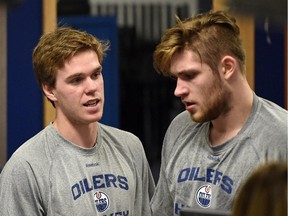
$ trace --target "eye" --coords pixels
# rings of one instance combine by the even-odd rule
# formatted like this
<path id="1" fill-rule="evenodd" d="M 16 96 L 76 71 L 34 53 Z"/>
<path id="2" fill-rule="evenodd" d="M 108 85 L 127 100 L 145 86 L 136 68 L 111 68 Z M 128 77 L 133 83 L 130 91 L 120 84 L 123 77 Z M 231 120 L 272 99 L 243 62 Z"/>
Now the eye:
<path id="1" fill-rule="evenodd" d="M 195 75 L 185 74 L 183 77 L 183 79 L 188 80 L 192 79 L 194 76 Z"/>
<path id="2" fill-rule="evenodd" d="M 76 77 L 75 77 L 72 79 L 70 81 L 71 84 L 75 84 L 75 85 L 80 83 L 83 79 L 82 77 L 78 76 Z"/>
<path id="3" fill-rule="evenodd" d="M 191 80 L 195 78 L 198 74 L 199 73 L 194 73 L 196 72 L 192 73 L 185 73 L 181 74 L 181 79 L 189 81 L 187 80 Z"/>
<path id="4" fill-rule="evenodd" d="M 103 70 L 99 70 L 95 71 L 92 75 L 92 79 L 96 79 L 101 75 L 102 71 Z"/>

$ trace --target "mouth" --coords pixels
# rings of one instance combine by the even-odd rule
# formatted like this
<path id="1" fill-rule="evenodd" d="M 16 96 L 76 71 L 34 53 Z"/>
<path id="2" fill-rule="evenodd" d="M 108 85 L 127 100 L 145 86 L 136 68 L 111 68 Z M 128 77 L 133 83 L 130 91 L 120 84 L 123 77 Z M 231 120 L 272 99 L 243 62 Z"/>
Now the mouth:
<path id="1" fill-rule="evenodd" d="M 186 110 L 188 110 L 188 111 L 193 109 L 194 107 L 195 109 L 196 103 L 194 102 L 187 102 L 183 101 L 183 103 L 185 106 Z"/>
<path id="2" fill-rule="evenodd" d="M 95 100 L 90 100 L 82 105 L 84 105 L 84 106 L 88 107 L 92 107 L 97 105 L 97 103 L 101 100 L 97 99 L 93 99 Z"/>

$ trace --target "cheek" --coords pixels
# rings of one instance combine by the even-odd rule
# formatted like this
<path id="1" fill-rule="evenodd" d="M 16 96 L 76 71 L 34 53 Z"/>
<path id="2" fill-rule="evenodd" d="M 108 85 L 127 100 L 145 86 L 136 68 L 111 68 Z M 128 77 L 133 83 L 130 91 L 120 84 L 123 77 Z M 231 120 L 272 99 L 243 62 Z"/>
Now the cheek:
<path id="1" fill-rule="evenodd" d="M 213 103 L 213 101 L 218 100 L 221 96 L 223 92 L 223 88 L 219 82 L 220 81 L 214 80 L 214 82 L 208 84 L 203 87 L 201 92 L 202 98 L 204 103 L 209 103 L 209 101 Z"/>
<path id="2" fill-rule="evenodd" d="M 104 82 L 102 78 L 102 81 L 99 82 L 99 87 L 98 88 L 100 92 L 104 94 Z"/>
<path id="3" fill-rule="evenodd" d="M 79 95 L 79 92 L 78 91 L 74 89 L 75 90 L 69 89 L 65 90 L 67 91 L 61 91 L 61 94 L 58 96 L 60 96 L 65 100 L 72 100 L 77 98 L 77 95 Z"/>
<path id="4" fill-rule="evenodd" d="M 62 88 L 60 91 L 57 91 L 57 95 L 55 95 L 55 96 L 60 103 L 71 104 L 75 104 L 79 99 L 80 101 L 81 95 L 82 93 L 77 89 Z"/>

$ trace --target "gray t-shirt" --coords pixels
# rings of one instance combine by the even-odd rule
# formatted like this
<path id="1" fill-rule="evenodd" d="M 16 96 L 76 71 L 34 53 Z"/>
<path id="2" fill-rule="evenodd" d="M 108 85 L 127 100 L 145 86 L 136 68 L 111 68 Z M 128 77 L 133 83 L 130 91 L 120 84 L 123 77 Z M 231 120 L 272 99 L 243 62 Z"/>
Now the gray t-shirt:
<path id="1" fill-rule="evenodd" d="M 191 120 L 189 113 L 185 111 L 180 114 L 173 120 L 166 133 L 163 145 L 162 154 L 162 161 L 159 180 L 151 204 L 152 211 L 154 216 L 169 215 L 179 215 L 180 209 L 184 207 L 199 208 L 208 208 L 222 210 L 231 210 L 233 199 L 240 185 L 251 172 L 261 164 L 270 161 L 287 161 L 287 111 L 273 103 L 254 95 L 253 109 L 247 121 L 241 130 L 236 136 L 220 146 L 212 147 L 209 138 L 209 130 L 210 122 L 202 123 L 196 123 Z"/>
<path id="2" fill-rule="evenodd" d="M 52 124 L 51 124 L 44 129 L 21 146 L 12 156 L 5 166 L 0 176 L 0 216 L 17 216 L 22 215 L 33 216 L 39 215 L 60 216 L 131 215 L 136 215 L 151 216 L 151 211 L 149 204 L 154 191 L 154 181 L 140 140 L 132 134 L 121 130 L 100 124 L 98 126 L 98 132 L 97 143 L 94 148 L 88 149 L 82 148 L 66 140 L 57 132 Z"/>

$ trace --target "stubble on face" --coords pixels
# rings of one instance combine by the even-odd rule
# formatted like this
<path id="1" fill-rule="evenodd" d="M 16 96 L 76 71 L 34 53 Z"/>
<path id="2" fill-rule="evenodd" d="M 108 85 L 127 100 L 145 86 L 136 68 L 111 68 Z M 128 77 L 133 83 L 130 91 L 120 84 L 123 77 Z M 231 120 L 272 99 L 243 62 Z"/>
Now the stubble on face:
<path id="1" fill-rule="evenodd" d="M 190 116 L 193 121 L 201 123 L 211 121 L 217 118 L 221 115 L 227 113 L 230 109 L 229 102 L 231 94 L 228 90 L 224 85 L 219 76 L 215 74 L 213 74 L 213 79 L 212 84 L 202 91 L 203 95 L 202 96 L 202 104 L 199 104 L 199 108 L 194 112 L 190 112 Z"/>

